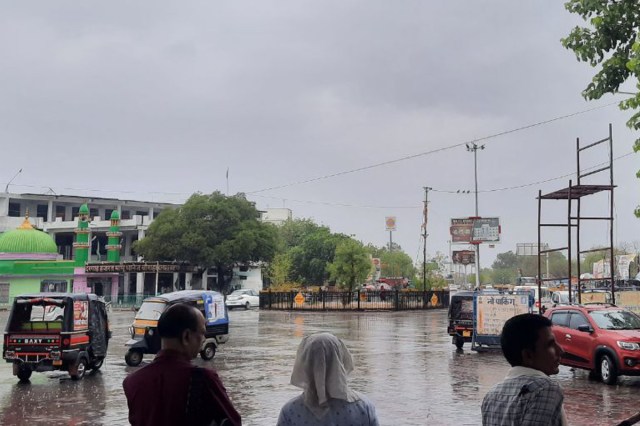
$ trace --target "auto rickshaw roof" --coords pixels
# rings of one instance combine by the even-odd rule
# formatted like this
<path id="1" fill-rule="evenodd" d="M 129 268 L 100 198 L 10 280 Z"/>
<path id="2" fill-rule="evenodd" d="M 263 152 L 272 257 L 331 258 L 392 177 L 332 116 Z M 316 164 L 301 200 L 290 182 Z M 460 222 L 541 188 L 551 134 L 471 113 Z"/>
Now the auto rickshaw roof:
<path id="1" fill-rule="evenodd" d="M 183 290 L 181 291 L 173 292 L 151 297 L 144 299 L 144 301 L 162 301 L 166 303 L 173 303 L 183 301 L 189 301 L 198 300 L 202 299 L 203 295 L 208 294 L 214 296 L 218 296 L 222 297 L 222 294 L 218 292 L 206 290 Z"/>
<path id="2" fill-rule="evenodd" d="M 36 293 L 19 295 L 14 299 L 33 299 L 38 298 L 61 299 L 84 300 L 99 300 L 97 295 L 88 293 L 72 293 L 50 292 L 44 292 L 42 293 Z"/>
<path id="3" fill-rule="evenodd" d="M 451 298 L 473 298 L 475 294 L 475 292 L 473 291 L 460 291 L 453 294 L 452 294 Z"/>

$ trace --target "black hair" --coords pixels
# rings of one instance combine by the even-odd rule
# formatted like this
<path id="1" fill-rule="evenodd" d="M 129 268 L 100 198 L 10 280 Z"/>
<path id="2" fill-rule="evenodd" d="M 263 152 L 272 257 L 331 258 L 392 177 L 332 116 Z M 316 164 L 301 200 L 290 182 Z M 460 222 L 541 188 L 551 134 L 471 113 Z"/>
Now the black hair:
<path id="1" fill-rule="evenodd" d="M 183 331 L 188 329 L 197 333 L 199 322 L 199 311 L 193 306 L 182 303 L 178 303 L 167 308 L 161 315 L 158 321 L 158 333 L 161 338 L 178 338 L 182 336 Z"/>
<path id="2" fill-rule="evenodd" d="M 540 330 L 552 325 L 551 321 L 547 318 L 538 314 L 530 314 L 528 313 L 515 316 L 506 321 L 502 330 L 500 341 L 503 354 L 511 366 L 521 366 L 523 362 L 522 355 L 522 351 L 526 349 L 531 351 L 535 351 L 535 346 L 540 334 Z"/>

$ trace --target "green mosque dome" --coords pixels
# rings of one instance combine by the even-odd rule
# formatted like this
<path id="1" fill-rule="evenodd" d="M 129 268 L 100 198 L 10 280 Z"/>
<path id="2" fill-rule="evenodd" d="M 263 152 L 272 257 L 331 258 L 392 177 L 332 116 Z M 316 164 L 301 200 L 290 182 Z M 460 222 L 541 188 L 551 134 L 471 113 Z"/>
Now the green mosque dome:
<path id="1" fill-rule="evenodd" d="M 26 217 L 24 222 L 19 228 L 0 234 L 0 253 L 44 253 L 57 254 L 57 248 L 56 244 L 50 235 L 34 228 Z"/>
<path id="2" fill-rule="evenodd" d="M 119 220 L 120 218 L 119 214 L 117 210 L 113 210 L 110 217 L 110 220 Z"/>
<path id="3" fill-rule="evenodd" d="M 84 214 L 89 215 L 90 212 L 87 204 L 85 203 L 84 205 L 83 203 L 79 209 L 79 214 Z"/>

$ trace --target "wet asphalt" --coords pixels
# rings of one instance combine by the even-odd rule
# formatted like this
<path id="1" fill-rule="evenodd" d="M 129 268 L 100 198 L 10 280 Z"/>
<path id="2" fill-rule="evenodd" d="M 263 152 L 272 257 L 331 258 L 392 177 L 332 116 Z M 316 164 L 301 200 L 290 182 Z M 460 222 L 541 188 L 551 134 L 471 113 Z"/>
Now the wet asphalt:
<path id="1" fill-rule="evenodd" d="M 289 399 L 299 394 L 300 390 L 288 384 L 298 343 L 305 334 L 328 330 L 343 339 L 353 354 L 355 365 L 350 384 L 355 390 L 365 393 L 374 402 L 382 425 L 480 425 L 480 403 L 486 392 L 505 376 L 508 366 L 499 352 L 478 353 L 470 350 L 467 344 L 462 352 L 457 352 L 446 332 L 446 310 L 402 312 L 284 312 L 252 310 L 231 310 L 230 340 L 220 347 L 213 361 L 196 360 L 196 364 L 217 369 L 245 425 L 274 425 L 281 406 Z M 128 329 L 134 314 L 129 310 L 111 314 L 112 338 L 106 363 L 100 371 L 77 382 L 70 380 L 65 372 L 34 373 L 29 384 L 19 384 L 7 362 L 0 363 L 0 425 L 128 425 L 126 401 L 122 389 L 122 380 L 134 369 L 125 365 L 124 358 Z M 565 391 L 565 408 L 571 425 L 612 425 L 640 410 L 637 400 L 640 390 L 640 377 L 621 378 L 616 386 L 609 386 L 588 379 L 588 372 L 562 367 L 557 379 Z M 8 313 L 0 311 L 0 323 L 4 328 Z M 147 355 L 145 363 L 153 358 Z"/>

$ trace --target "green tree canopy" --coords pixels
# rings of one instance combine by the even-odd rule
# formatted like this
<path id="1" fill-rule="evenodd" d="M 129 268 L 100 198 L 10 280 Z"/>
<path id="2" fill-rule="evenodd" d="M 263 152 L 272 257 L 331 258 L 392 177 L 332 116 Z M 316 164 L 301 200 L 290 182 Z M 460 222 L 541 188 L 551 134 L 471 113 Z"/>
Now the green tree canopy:
<path id="1" fill-rule="evenodd" d="M 372 265 L 369 254 L 362 244 L 352 239 L 345 239 L 338 244 L 336 248 L 334 261 L 328 265 L 328 270 L 332 279 L 335 280 L 337 285 L 352 292 L 357 284 L 364 282 L 373 266 Z"/>
<path id="2" fill-rule="evenodd" d="M 377 247 L 369 243 L 364 249 L 374 258 L 379 258 L 381 262 L 381 277 L 404 277 L 413 279 L 415 275 L 416 271 L 411 257 L 404 252 L 400 246 L 393 242 L 393 250 L 390 252 L 387 247 Z"/>
<path id="3" fill-rule="evenodd" d="M 605 94 L 618 92 L 624 82 L 630 80 L 636 85 L 636 93 L 619 104 L 622 110 L 635 110 L 626 125 L 635 130 L 640 130 L 640 59 L 640 8 L 637 0 L 570 0 L 565 3 L 565 9 L 578 15 L 588 23 L 588 27 L 576 26 L 562 42 L 563 46 L 573 51 L 579 61 L 587 62 L 593 67 L 600 67 L 590 83 L 582 93 L 587 100 L 599 99 Z M 635 152 L 640 151 L 640 138 L 633 143 Z M 635 211 L 636 216 L 640 217 L 640 205 Z M 640 177 L 640 170 L 636 176 Z"/>
<path id="4" fill-rule="evenodd" d="M 278 230 L 279 238 L 278 253 L 286 254 L 289 264 L 286 280 L 308 285 L 322 285 L 329 279 L 328 264 L 333 261 L 337 244 L 349 238 L 345 235 L 332 233 L 328 227 L 316 225 L 311 219 L 296 219 L 285 222 Z"/>
<path id="5" fill-rule="evenodd" d="M 273 225 L 262 223 L 259 219 L 259 213 L 253 204 L 240 195 L 229 197 L 215 191 L 212 195 L 193 194 L 181 208 L 163 210 L 150 226 L 144 239 L 137 241 L 134 247 L 136 251 L 149 261 L 161 260 L 186 261 L 204 268 L 216 267 L 219 279 L 218 286 L 221 291 L 225 291 L 231 279 L 233 267 L 237 264 L 271 260 L 276 251 L 277 234 Z"/>

